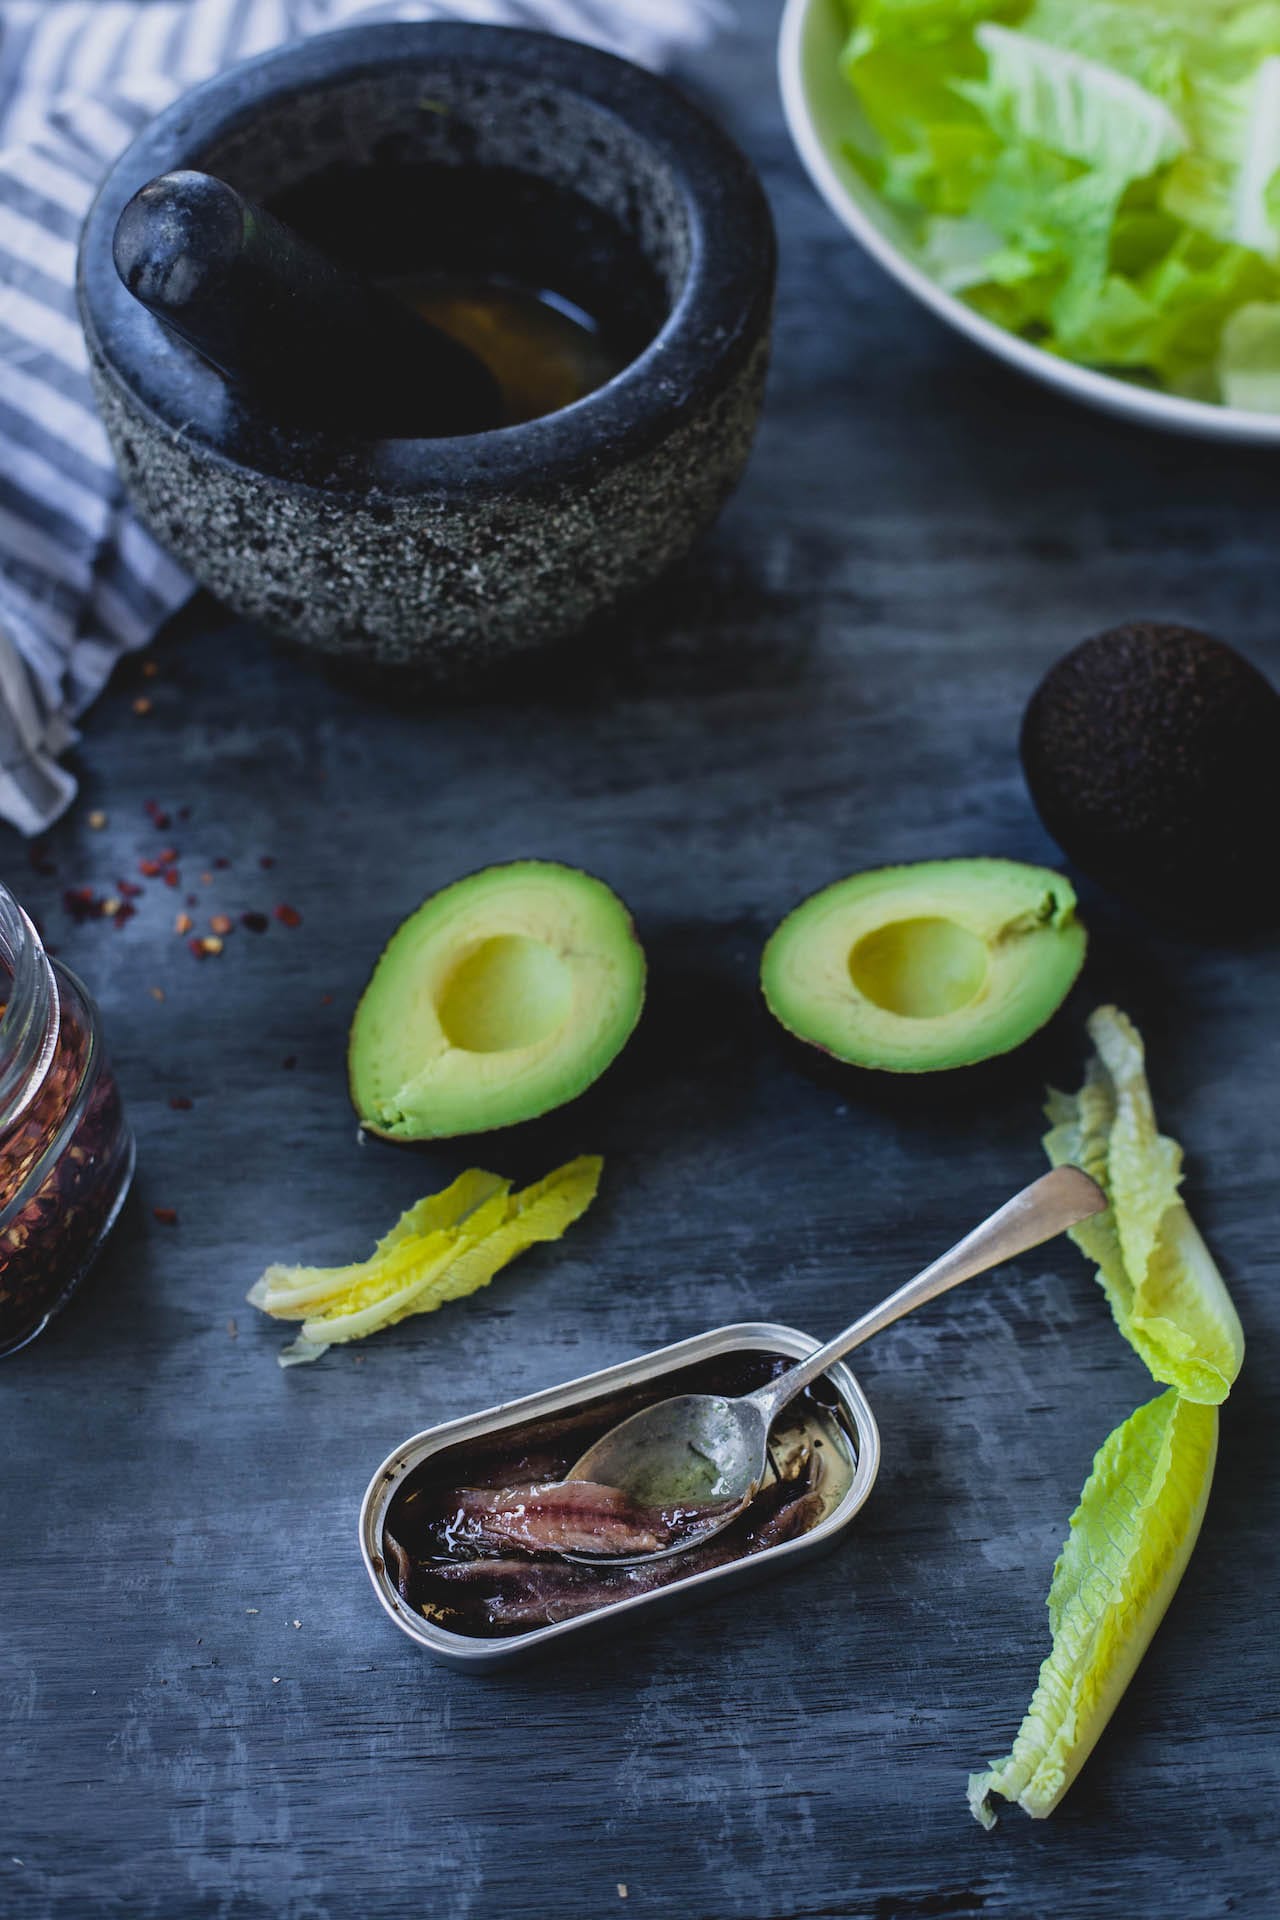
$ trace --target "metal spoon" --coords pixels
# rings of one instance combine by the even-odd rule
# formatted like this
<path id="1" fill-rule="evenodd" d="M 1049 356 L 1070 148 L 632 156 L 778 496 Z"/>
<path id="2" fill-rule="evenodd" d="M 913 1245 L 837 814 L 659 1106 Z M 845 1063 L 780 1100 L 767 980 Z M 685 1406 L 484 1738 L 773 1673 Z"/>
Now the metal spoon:
<path id="1" fill-rule="evenodd" d="M 734 1521 L 758 1491 L 767 1470 L 769 1430 L 779 1413 L 827 1369 L 880 1330 L 949 1289 L 1044 1242 L 1108 1206 L 1102 1189 L 1080 1168 L 1064 1165 L 1045 1175 L 1017 1194 L 942 1256 L 808 1358 L 749 1395 L 733 1398 L 704 1394 L 678 1395 L 639 1411 L 610 1430 L 584 1453 L 564 1478 L 621 1489 L 641 1505 L 681 1514 L 681 1537 L 672 1545 L 644 1554 L 570 1553 L 566 1559 L 629 1565 L 659 1560 L 698 1545 Z"/>

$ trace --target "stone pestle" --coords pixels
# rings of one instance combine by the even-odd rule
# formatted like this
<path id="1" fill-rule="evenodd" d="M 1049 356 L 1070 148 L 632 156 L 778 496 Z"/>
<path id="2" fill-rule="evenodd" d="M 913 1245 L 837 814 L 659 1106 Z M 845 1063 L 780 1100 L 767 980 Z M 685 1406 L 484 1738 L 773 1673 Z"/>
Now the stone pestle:
<path id="1" fill-rule="evenodd" d="M 217 177 L 184 169 L 164 174 L 137 191 L 118 218 L 113 245 L 115 268 L 127 290 L 221 373 L 249 408 L 293 425 L 365 438 L 445 436 L 483 431 L 502 424 L 501 392 L 491 372 L 468 349 L 339 262 Z"/>

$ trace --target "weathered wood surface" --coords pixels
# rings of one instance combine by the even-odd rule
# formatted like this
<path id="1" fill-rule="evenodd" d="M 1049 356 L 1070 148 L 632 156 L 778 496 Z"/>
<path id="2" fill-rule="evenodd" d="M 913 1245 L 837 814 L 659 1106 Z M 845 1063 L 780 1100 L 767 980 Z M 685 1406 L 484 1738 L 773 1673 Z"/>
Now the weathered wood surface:
<path id="1" fill-rule="evenodd" d="M 346 1916 L 694 1920 L 1119 1920 L 1275 1913 L 1276 1787 L 1276 942 L 1216 947 L 1158 935 L 1085 890 L 1095 942 L 1085 982 L 1046 1040 L 995 1072 L 945 1083 L 810 1078 L 776 1042 L 753 984 L 765 934 L 803 892 L 861 864 L 969 851 L 1053 859 L 1025 798 L 1014 749 L 1021 704 L 1047 661 L 1084 632 L 1144 612 L 1215 627 L 1276 674 L 1280 461 L 1145 435 L 1068 408 L 974 356 L 888 286 L 821 209 L 787 148 L 770 72 L 775 6 L 747 0 L 742 33 L 700 75 L 766 172 L 784 248 L 770 412 L 747 484 L 682 582 L 629 627 L 601 631 L 583 662 L 481 702 L 411 711 L 342 689 L 201 605 L 162 646 L 145 719 L 122 683 L 90 717 L 80 755 L 84 802 L 51 838 L 57 876 L 35 875 L 9 835 L 2 867 L 103 1004 L 141 1148 L 136 1198 L 108 1256 L 73 1310 L 1 1375 L 0 1910 L 8 1920 L 346 1920 Z M 429 1663 L 380 1614 L 354 1549 L 355 1507 L 372 1466 L 407 1431 L 723 1321 L 763 1315 L 829 1333 L 1037 1170 L 1040 1085 L 1079 1069 L 1084 1012 L 1116 996 L 1145 1028 L 1164 1122 L 1188 1143 L 1191 1198 L 1237 1295 L 1250 1340 L 1202 1542 L 1168 1619 L 1086 1774 L 1051 1823 L 980 1832 L 963 1803 L 966 1770 L 1008 1747 L 1047 1643 L 1043 1593 L 1093 1448 L 1152 1388 L 1066 1244 L 959 1292 L 878 1340 L 860 1368 L 884 1432 L 881 1483 L 843 1551 L 793 1577 L 503 1678 L 472 1679 Z M 342 1080 L 346 1019 L 381 940 L 421 895 L 463 871 L 526 852 L 578 862 L 606 876 L 632 905 L 652 961 L 652 1006 L 626 1060 L 579 1108 L 469 1152 L 359 1147 Z M 281 1334 L 242 1302 L 267 1257 L 354 1258 L 410 1199 L 470 1160 L 536 1173 L 577 1148 L 608 1155 L 603 1199 L 561 1248 L 534 1254 L 480 1297 L 294 1373 L 275 1367 Z M 165 838 L 207 912 L 291 902 L 305 917 L 198 966 L 169 928 L 181 896 L 153 886 L 128 927 L 69 926 L 61 887 L 110 881 Z M 148 797 L 192 814 L 158 837 L 141 811 Z"/>

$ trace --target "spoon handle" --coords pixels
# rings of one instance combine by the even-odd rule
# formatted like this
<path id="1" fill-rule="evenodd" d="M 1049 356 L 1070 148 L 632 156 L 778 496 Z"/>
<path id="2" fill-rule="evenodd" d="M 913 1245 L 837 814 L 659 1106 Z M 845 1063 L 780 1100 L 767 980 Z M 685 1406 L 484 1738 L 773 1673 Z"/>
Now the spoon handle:
<path id="1" fill-rule="evenodd" d="M 1061 1166 L 1026 1187 L 924 1270 L 862 1316 L 851 1327 L 778 1378 L 748 1396 L 770 1422 L 799 1393 L 834 1364 L 873 1335 L 949 1289 L 1040 1244 L 1106 1208 L 1108 1202 L 1100 1187 L 1077 1166 Z"/>

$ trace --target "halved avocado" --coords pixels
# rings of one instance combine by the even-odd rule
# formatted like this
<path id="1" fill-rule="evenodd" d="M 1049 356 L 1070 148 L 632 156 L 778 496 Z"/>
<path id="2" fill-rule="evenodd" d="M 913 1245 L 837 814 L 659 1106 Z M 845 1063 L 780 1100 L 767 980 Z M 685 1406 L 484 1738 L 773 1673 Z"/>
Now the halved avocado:
<path id="1" fill-rule="evenodd" d="M 1070 884 L 1058 873 L 1005 860 L 980 858 L 938 861 L 869 871 L 841 880 L 807 899 L 780 924 L 765 948 L 760 979 L 770 1012 L 795 1036 L 851 1064 L 907 1074 L 969 1066 L 1017 1047 L 1049 1019 L 1063 1001 L 1082 965 L 1087 941 Z"/>
<path id="2" fill-rule="evenodd" d="M 555 863 L 527 861 L 485 869 L 434 894 L 398 928 L 384 951 L 357 1007 L 349 1038 L 350 1093 L 363 1127 L 389 1138 L 414 1141 L 491 1130 L 536 1117 L 577 1097 L 612 1064 L 639 1020 L 644 997 L 645 962 L 627 909 L 603 881 Z"/>

